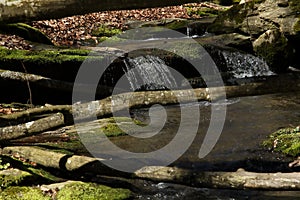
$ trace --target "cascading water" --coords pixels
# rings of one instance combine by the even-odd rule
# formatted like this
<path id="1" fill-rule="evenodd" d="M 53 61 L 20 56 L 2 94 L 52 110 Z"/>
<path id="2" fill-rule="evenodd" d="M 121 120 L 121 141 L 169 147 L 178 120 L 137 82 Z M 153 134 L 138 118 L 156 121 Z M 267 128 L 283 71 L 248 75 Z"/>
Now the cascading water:
<path id="1" fill-rule="evenodd" d="M 238 78 L 236 79 L 245 78 L 263 76 L 267 76 L 276 75 L 269 68 L 269 67 L 265 61 L 253 55 L 239 52 L 222 51 L 222 55 L 223 55 L 226 62 L 227 67 L 227 71 L 231 74 L 232 78 Z"/>
<path id="2" fill-rule="evenodd" d="M 176 88 L 177 84 L 175 79 L 168 68 L 165 62 L 161 59 L 154 56 L 148 55 L 146 56 L 141 56 L 134 58 L 126 58 L 124 61 L 126 68 L 124 70 L 127 78 L 133 91 L 138 90 L 152 90 L 169 89 Z"/>

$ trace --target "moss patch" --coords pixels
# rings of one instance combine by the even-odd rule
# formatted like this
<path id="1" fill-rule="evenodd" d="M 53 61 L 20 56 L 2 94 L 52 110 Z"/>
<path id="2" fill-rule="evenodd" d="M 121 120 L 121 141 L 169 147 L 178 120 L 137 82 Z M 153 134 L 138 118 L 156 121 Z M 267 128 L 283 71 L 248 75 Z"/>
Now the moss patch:
<path id="1" fill-rule="evenodd" d="M 101 26 L 92 31 L 92 35 L 94 36 L 101 37 L 105 36 L 106 37 L 110 37 L 121 33 L 122 31 L 119 29 L 103 25 L 101 25 Z"/>
<path id="2" fill-rule="evenodd" d="M 115 118 L 108 118 L 106 122 L 104 122 L 104 125 L 99 129 L 108 137 L 114 137 L 118 136 L 127 135 L 127 132 L 133 130 L 132 123 L 132 121 L 135 125 L 144 126 L 145 126 L 145 124 L 137 120 L 133 120 L 129 118 L 125 117 L 119 117 Z"/>
<path id="3" fill-rule="evenodd" d="M 61 181 L 62 179 L 58 177 L 55 176 L 49 172 L 42 169 L 34 166 L 28 162 L 24 162 L 17 159 L 6 156 L 2 158 L 6 161 L 10 163 L 10 168 L 7 170 L 12 170 L 12 173 L 9 173 L 9 171 L 4 171 L 4 172 L 0 170 L 0 179 L 1 187 L 4 188 L 13 185 L 27 184 L 26 185 L 36 184 L 48 182 L 54 182 Z"/>
<path id="4" fill-rule="evenodd" d="M 268 139 L 263 142 L 263 145 L 278 152 L 281 152 L 287 155 L 294 156 L 296 156 L 295 157 L 300 155 L 300 128 L 299 126 L 295 128 L 287 128 L 281 129 L 271 134 Z"/>
<path id="5" fill-rule="evenodd" d="M 51 198 L 47 196 L 44 196 L 41 190 L 37 188 L 25 187 L 19 187 L 15 186 L 17 187 L 10 187 L 6 189 L 0 193 L 0 200 L 50 200 Z"/>
<path id="6" fill-rule="evenodd" d="M 118 200 L 127 199 L 131 197 L 131 193 L 130 190 L 117 188 L 113 188 L 106 186 L 89 183 L 77 182 L 79 183 L 73 183 L 69 184 L 64 187 L 58 192 L 57 199 L 60 200 L 113 200 Z"/>
<path id="7" fill-rule="evenodd" d="M 29 179 L 33 177 L 33 175 L 27 172 L 16 169 L 14 169 L 10 168 L 12 169 L 2 170 L 0 172 L 0 186 L 1 188 L 5 188 L 10 186 L 13 185 L 17 185 L 24 181 Z"/>
<path id="8" fill-rule="evenodd" d="M 33 63 L 41 65 L 57 63 L 58 64 L 60 64 L 64 62 L 72 61 L 83 62 L 90 51 L 86 50 L 80 50 L 74 49 L 66 50 L 47 50 L 37 51 L 15 50 L 9 50 L 4 48 L 0 48 L 0 60 L 1 64 L 6 65 L 13 61 L 21 61 L 25 63 Z"/>
<path id="9" fill-rule="evenodd" d="M 190 7 L 186 7 L 188 15 L 193 16 L 193 15 L 197 15 L 203 17 L 211 17 L 216 16 L 221 12 L 215 9 L 199 7 L 200 8 Z"/>

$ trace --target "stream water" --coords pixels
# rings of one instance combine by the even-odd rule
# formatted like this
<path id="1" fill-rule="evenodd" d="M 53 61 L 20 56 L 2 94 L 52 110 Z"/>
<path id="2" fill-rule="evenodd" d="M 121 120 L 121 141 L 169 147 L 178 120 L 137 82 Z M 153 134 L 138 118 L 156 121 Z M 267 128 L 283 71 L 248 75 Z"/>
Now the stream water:
<path id="1" fill-rule="evenodd" d="M 210 118 L 210 103 L 204 102 L 193 104 L 188 104 L 183 106 L 200 107 L 201 118 L 197 136 L 187 152 L 172 165 L 186 168 L 190 168 L 198 170 L 225 171 L 234 171 L 239 168 L 243 168 L 249 171 L 267 172 L 288 171 L 292 171 L 287 166 L 291 159 L 269 151 L 261 146 L 262 141 L 272 132 L 282 127 L 299 125 L 300 109 L 300 93 L 294 93 L 280 94 L 256 96 L 231 99 L 226 102 L 227 106 L 227 114 L 225 124 L 221 136 L 214 149 L 203 159 L 198 158 L 199 149 L 208 126 Z M 144 199 L 299 199 L 300 195 L 300 191 L 264 191 L 248 190 L 244 191 L 236 190 L 220 190 L 188 187 L 180 185 L 165 183 L 145 183 L 152 194 L 142 194 L 137 198 Z M 168 119 L 165 128 L 157 136 L 147 139 L 138 139 L 134 137 L 128 136 L 119 137 L 111 139 L 115 144 L 124 149 L 135 152 L 145 152 L 152 151 L 165 145 L 173 138 L 177 131 L 180 121 L 180 106 L 167 106 L 166 111 L 168 115 Z M 146 122 L 149 120 L 148 109 L 139 109 L 137 110 L 132 110 L 132 116 Z M 150 112 L 160 112 L 155 109 Z"/>
<path id="2" fill-rule="evenodd" d="M 208 102 L 202 102 L 180 105 L 164 106 L 167 122 L 158 134 L 147 133 L 154 136 L 147 138 L 138 136 L 142 133 L 138 131 L 129 136 L 114 137 L 109 140 L 122 149 L 137 153 L 145 153 L 155 151 L 164 147 L 174 139 L 182 122 L 186 127 L 193 126 L 194 120 L 194 115 L 186 116 L 187 120 L 182 121 L 181 111 L 182 107 L 188 107 L 192 110 L 200 109 L 200 116 L 199 125 L 196 137 L 186 152 L 170 165 L 200 171 L 235 171 L 240 168 L 250 171 L 263 172 L 289 172 L 288 164 L 292 159 L 270 151 L 262 146 L 262 141 L 271 133 L 283 127 L 299 125 L 300 111 L 300 91 L 296 93 L 275 94 L 228 99 L 224 102 L 217 102 L 218 106 L 227 106 L 227 114 L 220 138 L 211 152 L 204 158 L 198 157 L 200 147 L 207 132 L 210 123 L 212 104 Z M 259 199 L 300 199 L 300 191 L 268 191 L 246 190 L 230 190 L 199 188 L 167 183 L 154 183 L 145 181 L 140 187 L 144 191 L 137 195 L 135 199 Z M 150 56 L 151 57 L 140 57 L 126 61 L 126 70 L 131 72 L 126 75 L 132 90 L 137 90 L 142 85 L 154 87 L 149 89 L 163 89 L 160 85 L 172 88 L 176 83 L 163 61 L 158 58 Z M 235 52 L 222 52 L 232 79 L 242 79 L 242 78 L 274 75 L 263 60 L 253 56 Z M 131 117 L 149 123 L 154 120 L 159 121 L 162 107 L 135 109 L 130 110 Z M 107 159 L 116 159 L 109 156 L 112 152 L 103 150 L 98 154 Z M 157 115 L 157 119 L 152 117 Z"/>

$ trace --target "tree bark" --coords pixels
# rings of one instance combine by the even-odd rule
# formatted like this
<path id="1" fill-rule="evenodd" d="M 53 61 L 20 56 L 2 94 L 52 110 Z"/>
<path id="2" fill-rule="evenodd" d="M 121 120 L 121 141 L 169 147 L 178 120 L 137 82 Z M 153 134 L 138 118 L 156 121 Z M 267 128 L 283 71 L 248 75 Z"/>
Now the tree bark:
<path id="1" fill-rule="evenodd" d="M 24 124 L 20 124 L 15 126 L 8 126 L 6 127 L 0 128 L 0 140 L 8 140 L 31 135 L 38 133 L 64 125 L 64 118 L 63 114 L 59 113 L 58 113 L 42 118 L 35 121 L 28 122 Z"/>
<path id="2" fill-rule="evenodd" d="M 18 0 L 12 1 L 0 0 L 0 22 L 3 23 L 24 22 L 28 21 L 49 19 L 56 18 L 60 18 L 75 15 L 80 15 L 99 11 L 116 10 L 132 9 L 143 8 L 158 7 L 176 5 L 181 5 L 186 3 L 199 2 L 194 0 L 174 0 L 168 1 L 154 0 L 150 1 L 140 0 L 78 0 L 70 0 L 66 1 L 60 0 Z"/>

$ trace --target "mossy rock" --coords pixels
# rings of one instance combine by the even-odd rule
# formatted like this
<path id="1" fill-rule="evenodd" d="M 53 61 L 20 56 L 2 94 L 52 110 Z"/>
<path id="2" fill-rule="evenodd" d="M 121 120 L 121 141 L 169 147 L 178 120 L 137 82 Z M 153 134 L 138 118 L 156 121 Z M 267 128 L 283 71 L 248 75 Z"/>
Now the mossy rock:
<path id="1" fill-rule="evenodd" d="M 281 152 L 287 155 L 293 156 L 295 157 L 300 155 L 300 128 L 299 126 L 295 128 L 284 128 L 277 131 L 271 134 L 268 139 L 263 142 L 263 145 L 278 152 Z"/>
<path id="2" fill-rule="evenodd" d="M 78 182 L 76 183 L 72 183 L 65 186 L 59 191 L 56 197 L 59 200 L 117 200 L 128 199 L 130 198 L 132 194 L 130 190 L 126 189 L 116 188 L 112 188 L 107 186 L 94 184 L 95 183 L 88 183 Z"/>
<path id="3" fill-rule="evenodd" d="M 6 189 L 0 193 L 0 200 L 50 200 L 52 199 L 48 196 L 43 195 L 42 191 L 40 189 L 31 187 L 22 187 L 16 186 L 14 187 L 10 187 Z"/>
<path id="4" fill-rule="evenodd" d="M 9 168 L 11 169 L 1 170 L 0 173 L 0 186 L 1 188 L 5 188 L 10 186 L 13 185 L 17 185 L 26 180 L 34 178 L 33 177 L 33 175 L 28 172 L 17 169 Z"/>
<path id="5" fill-rule="evenodd" d="M 5 170 L 0 170 L 0 187 L 3 188 L 16 185 L 26 185 L 44 183 L 49 183 L 53 182 L 62 181 L 62 179 L 52 174 L 44 169 L 37 167 L 35 167 L 31 164 L 27 162 L 23 162 L 15 158 L 14 158 L 7 156 L 2 156 L 3 164 L 8 163 L 10 168 L 9 168 Z"/>
<path id="6" fill-rule="evenodd" d="M 134 130 L 132 122 L 134 123 L 134 125 L 144 126 L 147 124 L 145 124 L 140 121 L 136 120 L 132 120 L 131 118 L 125 117 L 111 117 L 113 118 L 109 118 L 101 122 L 104 123 L 102 124 L 100 130 L 108 137 L 113 137 L 127 135 L 128 133 L 129 132 Z"/>
<path id="7" fill-rule="evenodd" d="M 288 40 L 279 30 L 275 29 L 276 30 L 269 30 L 265 32 L 265 33 L 258 37 L 258 39 L 253 42 L 253 48 L 256 54 L 264 59 L 268 64 L 272 70 L 272 71 L 277 72 L 284 72 L 289 66 L 290 58 L 292 54 L 293 56 L 292 49 L 288 44 Z"/>
<path id="8" fill-rule="evenodd" d="M 9 70 L 14 71 L 24 72 L 24 65 L 28 73 L 36 74 L 50 78 L 61 80 L 70 81 L 74 81 L 78 70 L 82 63 L 88 58 L 88 62 L 96 62 L 104 58 L 101 56 L 89 56 L 90 50 L 76 49 L 57 49 L 32 51 L 24 50 L 11 50 L 1 47 L 0 48 L 0 63 L 1 69 Z"/>
<path id="9" fill-rule="evenodd" d="M 37 29 L 26 24 L 22 23 L 16 23 L 12 24 L 4 24 L 0 25 L 0 32 L 7 34 L 12 34 L 17 35 L 27 40 L 34 42 L 46 44 L 51 45 L 53 45 L 52 41 L 43 33 L 41 32 Z"/>
<path id="10" fill-rule="evenodd" d="M 92 35 L 94 36 L 101 37 L 106 36 L 104 37 L 109 37 L 122 33 L 122 30 L 120 29 L 115 28 L 103 25 L 101 25 L 101 26 L 92 31 Z"/>
<path id="11" fill-rule="evenodd" d="M 193 15 L 197 15 L 201 17 L 212 17 L 217 16 L 220 12 L 220 11 L 215 9 L 202 7 L 196 8 L 190 7 L 186 7 L 186 8 L 188 15 L 192 16 Z"/>

